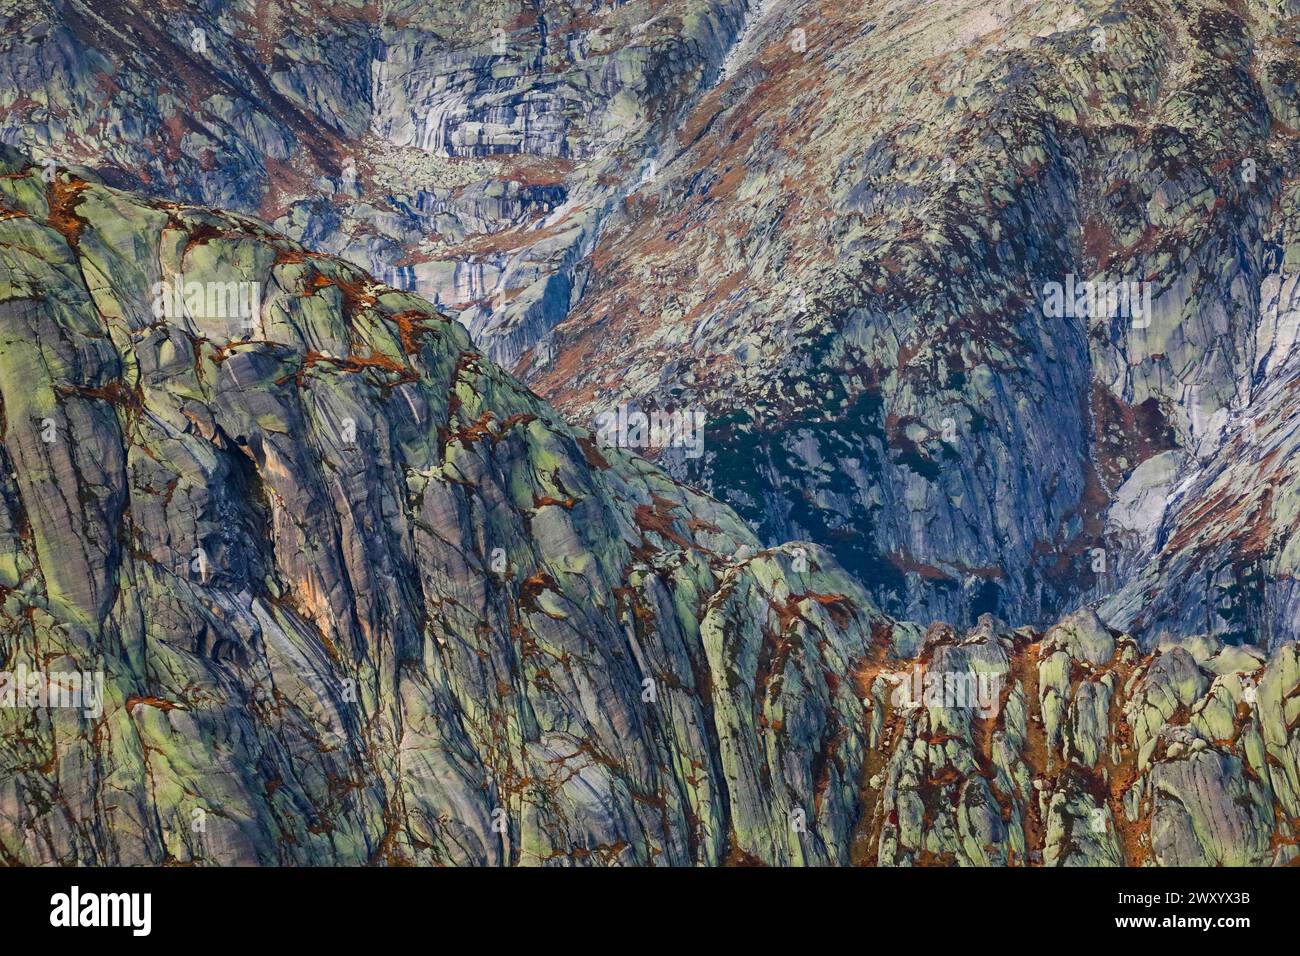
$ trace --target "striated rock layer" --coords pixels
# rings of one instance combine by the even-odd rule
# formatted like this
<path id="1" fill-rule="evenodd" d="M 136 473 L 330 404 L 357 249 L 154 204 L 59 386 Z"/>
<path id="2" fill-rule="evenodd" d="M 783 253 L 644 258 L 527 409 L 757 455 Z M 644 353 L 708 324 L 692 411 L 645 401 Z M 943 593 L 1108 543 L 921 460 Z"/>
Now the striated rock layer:
<path id="1" fill-rule="evenodd" d="M 821 546 L 799 543 L 765 549 L 730 508 L 673 480 L 646 461 L 600 445 L 472 348 L 465 330 L 423 301 L 241 217 L 120 192 L 61 170 L 49 178 L 8 149 L 0 152 L 0 657 L 7 672 L 103 672 L 103 708 L 0 708 L 0 856 L 12 863 L 898 864 L 1289 863 L 1300 810 L 1300 659 L 1292 642 L 1265 654 L 1207 638 L 1146 651 L 1084 610 L 1042 634 L 982 618 L 969 634 L 891 621 Z M 168 296 L 178 283 L 248 291 L 246 313 L 223 300 Z"/>

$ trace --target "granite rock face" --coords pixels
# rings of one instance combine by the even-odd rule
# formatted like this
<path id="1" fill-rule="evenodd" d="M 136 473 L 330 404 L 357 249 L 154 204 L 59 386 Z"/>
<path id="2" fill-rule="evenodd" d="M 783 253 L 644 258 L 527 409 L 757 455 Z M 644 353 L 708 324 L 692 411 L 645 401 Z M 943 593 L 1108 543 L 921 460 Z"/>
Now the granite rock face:
<path id="1" fill-rule="evenodd" d="M 805 541 L 766 548 L 730 508 L 619 448 L 603 447 L 476 350 L 464 328 L 422 300 L 238 215 L 120 192 L 62 168 L 51 173 L 0 147 L 0 650 L 6 674 L 101 675 L 102 691 L 65 708 L 32 698 L 38 681 L 0 711 L 0 854 L 8 863 L 392 863 L 489 865 L 1283 863 L 1292 859 L 1300 808 L 1300 661 L 1293 641 L 1267 653 L 1208 636 L 1147 649 L 1085 608 L 1041 633 L 983 616 L 969 632 L 893 620 L 827 549 Z"/>
<path id="2" fill-rule="evenodd" d="M 567 313 L 578 292 L 586 258 L 605 217 L 645 171 L 679 111 L 715 76 L 745 17 L 746 0 L 689 0 L 577 3 L 566 0 L 478 0 L 468 3 L 237 0 L 167 4 L 70 2 L 57 5 L 5 0 L 0 5 L 0 140 L 63 163 L 87 163 L 109 184 L 257 215 L 316 249 L 338 253 L 396 286 L 417 292 L 469 325 L 491 358 L 511 365 Z"/>
<path id="3" fill-rule="evenodd" d="M 993 709 L 917 706 L 918 694 L 899 705 L 896 671 L 871 672 L 867 710 L 873 716 L 867 800 L 854 848 L 865 862 L 889 864 L 1101 866 L 1124 865 L 1254 866 L 1290 863 L 1294 857 L 1292 821 L 1294 798 L 1285 698 L 1296 647 L 1291 643 L 1270 661 L 1228 645 L 1202 649 L 1200 657 L 1175 644 L 1143 656 L 1130 636 L 1110 632 L 1093 613 L 1083 610 L 1041 634 L 1007 627 L 986 616 L 963 638 L 944 626 L 928 632 L 919 659 L 927 680 L 979 674 L 988 682 Z"/>
<path id="4" fill-rule="evenodd" d="M 50 182 L 9 152 L 0 179 L 0 388 L 5 424 L 0 516 L 4 558 L 0 644 L 8 672 L 104 673 L 102 712 L 26 707 L 1 710 L 0 846 L 6 859 L 27 863 L 364 863 L 716 863 L 733 853 L 777 863 L 843 863 L 858 810 L 864 730 L 846 673 L 887 623 L 832 560 L 812 545 L 764 551 L 732 511 L 617 449 L 602 449 L 471 347 L 466 331 L 414 296 L 382 286 L 345 262 L 309 252 L 248 219 L 124 194 L 59 172 Z M 256 282 L 259 306 L 246 315 L 200 295 L 167 315 L 172 283 L 200 289 Z"/>
<path id="5" fill-rule="evenodd" d="M 657 171 L 602 230 L 581 301 L 517 372 L 580 423 L 615 404 L 707 408 L 709 431 L 703 460 L 663 455 L 669 470 L 732 504 L 769 542 L 806 537 L 828 546 L 890 614 L 971 624 L 984 611 L 1039 628 L 1082 603 L 1104 601 L 1107 619 L 1153 647 L 1163 633 L 1275 644 L 1298 638 L 1295 541 L 1295 279 L 1300 262 L 1296 77 L 1300 77 L 1295 3 L 826 3 L 764 3 L 739 47 L 736 66 L 687 113 Z M 1092 310 L 1073 294 L 1088 282 L 1120 283 Z"/>
<path id="6" fill-rule="evenodd" d="M 700 411 L 708 425 L 701 459 L 667 448 L 653 456 L 670 474 L 729 503 L 769 547 L 800 538 L 825 546 L 891 616 L 971 626 L 983 612 L 1040 629 L 1085 603 L 1150 649 L 1166 634 L 1275 646 L 1299 638 L 1293 413 L 1300 236 L 1297 2 L 1082 3 L 760 0 L 343 2 L 117 4 L 0 0 L 0 139 L 149 195 L 254 213 L 311 249 L 340 255 L 392 286 L 417 293 L 469 328 L 476 346 L 583 427 L 617 407 Z M 1122 284 L 1103 309 L 1078 310 L 1071 292 L 1087 281 Z"/>

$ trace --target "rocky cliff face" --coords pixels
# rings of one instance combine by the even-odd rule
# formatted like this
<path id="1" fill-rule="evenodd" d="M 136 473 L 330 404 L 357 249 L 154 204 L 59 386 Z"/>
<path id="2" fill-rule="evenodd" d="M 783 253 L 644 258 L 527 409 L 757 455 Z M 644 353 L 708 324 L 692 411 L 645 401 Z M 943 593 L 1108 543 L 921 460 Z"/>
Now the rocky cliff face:
<path id="1" fill-rule="evenodd" d="M 398 2 L 0 3 L 0 143 L 0 206 L 0 855 L 19 863 L 1143 864 L 1292 863 L 1300 820 L 1297 388 L 1300 384 L 1300 5 L 1275 2 L 959 3 L 712 0 Z M 609 448 L 596 425 L 615 409 L 700 414 L 703 456 L 668 442 Z M 46 706 L 55 686 L 99 677 L 103 693 L 80 708 Z"/>
<path id="2" fill-rule="evenodd" d="M 168 4 L 71 2 L 54 5 L 6 0 L 1 5 L 0 140 L 64 162 L 86 162 L 109 184 L 259 215 L 314 248 L 339 253 L 400 288 L 416 291 L 467 323 L 493 358 L 512 364 L 569 311 L 598 230 L 613 206 L 649 167 L 659 143 L 694 93 L 711 80 L 744 20 L 745 0 L 673 0 L 651 3 L 485 0 L 467 4 L 400 2 L 233 2 Z"/>
<path id="3" fill-rule="evenodd" d="M 744 49 L 752 55 L 690 110 L 664 163 L 601 234 L 584 298 L 520 373 L 579 421 L 614 402 L 707 406 L 711 428 L 705 461 L 672 467 L 734 505 L 769 540 L 805 536 L 825 543 L 892 613 L 965 622 L 992 610 L 1016 622 L 1046 622 L 1066 608 L 1119 591 L 1110 613 L 1154 642 L 1161 632 L 1296 639 L 1293 463 L 1296 419 L 1283 409 L 1296 380 L 1290 359 L 1298 317 L 1292 296 L 1300 249 L 1297 221 L 1297 7 L 1259 4 L 829 4 L 766 4 Z M 1045 289 L 1088 282 L 1135 283 L 1143 295 L 1087 314 L 1053 304 Z M 1258 439 L 1242 462 L 1240 434 L 1250 421 Z M 1156 480 L 1159 502 L 1133 510 Z"/>
<path id="4" fill-rule="evenodd" d="M 704 459 L 660 458 L 669 471 L 732 504 L 767 545 L 805 537 L 827 548 L 895 616 L 969 624 L 985 611 L 1036 627 L 1089 600 L 1151 647 L 1165 633 L 1277 642 L 1297 638 L 1293 496 L 1275 481 L 1296 433 L 1283 397 L 1292 386 L 1297 253 L 1297 7 L 1213 2 L 868 4 L 702 0 L 581 6 L 558 2 L 335 4 L 37 5 L 8 0 L 0 78 L 0 137 L 43 156 L 90 165 L 109 184 L 260 215 L 315 250 L 341 254 L 393 286 L 417 292 L 466 325 L 484 355 L 513 370 L 581 426 L 617 406 L 701 409 L 709 421 Z M 1135 305 L 1086 314 L 1048 307 L 1046 288 L 1078 281 L 1136 283 Z M 1247 468 L 1236 451 L 1244 428 L 1277 439 Z M 1232 499 L 1268 475 L 1269 498 Z"/>
<path id="5" fill-rule="evenodd" d="M 1300 795 L 1295 713 L 1300 675 L 1293 643 L 1271 658 L 1209 641 L 1148 652 L 1086 611 L 1041 634 L 983 618 L 969 635 L 891 621 L 825 550 L 807 543 L 764 549 L 729 508 L 573 426 L 473 349 L 464 330 L 423 302 L 237 216 L 138 197 L 59 172 L 50 178 L 8 151 L 0 175 L 0 394 L 5 412 L 0 507 L 0 644 L 8 672 L 103 673 L 102 700 L 79 709 L 21 705 L 0 710 L 0 851 L 13 863 L 584 863 L 1273 863 L 1292 859 Z M 248 310 L 195 293 L 213 286 L 249 290 Z"/>
<path id="6" fill-rule="evenodd" d="M 731 511 L 616 449 L 603 450 L 472 349 L 465 331 L 422 302 L 236 217 L 125 195 L 60 173 L 51 183 L 7 156 L 3 184 L 0 391 L 4 406 L 4 657 L 9 671 L 105 672 L 102 716 L 48 709 L 4 710 L 3 843 L 6 858 L 24 862 L 543 862 L 551 860 L 684 863 L 744 852 L 772 861 L 827 862 L 844 859 L 857 809 L 863 730 L 848 673 L 884 622 L 829 559 L 814 549 L 763 551 Z M 201 298 L 159 317 L 155 289 L 255 282 L 262 300 L 247 325 Z M 795 805 L 820 814 L 826 828 L 797 835 L 784 822 Z"/>

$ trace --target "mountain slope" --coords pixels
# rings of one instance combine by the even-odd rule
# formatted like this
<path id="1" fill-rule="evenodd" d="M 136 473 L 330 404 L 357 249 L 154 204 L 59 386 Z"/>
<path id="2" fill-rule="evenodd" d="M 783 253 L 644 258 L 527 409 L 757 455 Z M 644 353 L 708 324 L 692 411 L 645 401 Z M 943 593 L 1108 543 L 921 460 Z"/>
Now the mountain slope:
<path id="1" fill-rule="evenodd" d="M 238 216 L 134 196 L 58 171 L 49 181 L 12 151 L 0 150 L 0 390 L 4 424 L 0 487 L 0 649 L 7 672 L 104 672 L 102 711 L 7 705 L 0 714 L 0 853 L 10 863 L 278 863 L 673 864 L 1290 862 L 1300 813 L 1299 667 L 1294 643 L 1271 655 L 1205 641 L 1147 652 L 1085 610 L 1043 635 L 983 618 L 969 634 L 890 621 L 823 549 L 805 543 L 764 550 L 731 510 L 616 448 L 604 448 L 471 348 L 466 332 L 425 303 Z M 981 699 L 930 696 L 919 668 L 983 690 Z"/>
<path id="2" fill-rule="evenodd" d="M 511 363 L 566 313 L 581 281 L 582 263 L 609 210 L 637 179 L 673 119 L 715 72 L 745 15 L 745 0 L 687 0 L 575 3 L 570 0 L 486 0 L 448 4 L 409 0 L 168 3 L 3 0 L 0 4 L 0 140 L 59 162 L 91 165 L 109 185 L 256 214 L 316 249 L 338 253 L 396 286 L 418 292 L 470 326 L 493 358 Z"/>
<path id="3" fill-rule="evenodd" d="M 1213 2 L 837 4 L 809 1 L 773 4 L 745 41 L 755 54 L 691 109 L 657 171 L 601 233 L 582 300 L 517 372 L 579 423 L 616 404 L 707 408 L 710 428 L 702 461 L 662 456 L 671 471 L 729 502 L 770 541 L 807 537 L 828 546 L 887 612 L 970 623 L 984 610 L 1040 626 L 1077 604 L 1137 586 L 1139 604 L 1165 594 L 1145 616 L 1128 607 L 1114 623 L 1139 626 L 1149 646 L 1165 631 L 1251 640 L 1263 628 L 1277 641 L 1300 637 L 1294 605 L 1294 419 L 1276 398 L 1295 387 L 1293 277 L 1300 264 L 1299 119 L 1300 5 Z M 1092 281 L 1136 283 L 1135 305 L 1082 316 L 1052 306 L 1047 290 Z M 1133 528 L 1125 513 L 1153 476 L 1138 467 L 1168 452 L 1168 488 L 1189 489 L 1149 528 Z M 1239 468 L 1232 435 L 1243 420 L 1259 418 L 1259 435 L 1273 435 L 1273 468 Z M 1217 547 L 1207 556 L 1160 554 L 1166 540 L 1178 548 L 1214 512 L 1216 539 L 1250 539 L 1244 554 Z M 1230 469 L 1233 498 L 1266 477 L 1273 497 L 1236 513 L 1209 484 Z M 1143 585 L 1131 578 L 1154 563 Z"/>
<path id="4" fill-rule="evenodd" d="M 1151 648 L 1166 634 L 1276 644 L 1297 638 L 1294 465 L 1294 276 L 1300 267 L 1299 4 L 1145 0 L 1072 4 L 679 0 L 577 5 L 565 2 L 195 4 L 1 2 L 0 139 L 92 167 L 109 184 L 258 214 L 313 249 L 341 254 L 390 284 L 418 292 L 469 327 L 477 347 L 585 427 L 619 406 L 698 412 L 708 420 L 703 458 L 656 452 L 668 472 L 734 506 L 767 546 L 798 538 L 824 545 L 891 616 L 971 624 L 985 611 L 1038 628 L 1086 602 Z M 1046 290 L 1090 280 L 1136 284 L 1140 315 L 1051 310 Z"/>
<path id="5" fill-rule="evenodd" d="M 47 189 L 38 171 L 6 153 L 0 220 L 0 394 L 4 408 L 2 637 L 7 670 L 106 672 L 102 720 L 60 710 L 4 711 L 2 843 L 10 861 L 129 863 L 198 859 L 226 862 L 717 862 L 730 847 L 778 863 L 846 860 L 862 749 L 856 698 L 838 676 L 865 654 L 880 616 L 816 549 L 764 551 L 729 510 L 615 449 L 602 450 L 471 348 L 464 330 L 415 297 L 380 286 L 345 263 L 308 252 L 247 219 L 131 196 L 60 173 Z M 182 278 L 200 289 L 256 281 L 264 291 L 248 326 L 196 299 L 170 317 L 154 313 L 153 288 Z M 783 825 L 788 809 L 815 796 L 822 827 L 800 838 Z M 801 653 L 774 662 L 770 642 L 801 634 Z M 827 727 L 846 728 L 838 759 L 826 764 Z M 771 697 L 752 699 L 757 671 Z"/>

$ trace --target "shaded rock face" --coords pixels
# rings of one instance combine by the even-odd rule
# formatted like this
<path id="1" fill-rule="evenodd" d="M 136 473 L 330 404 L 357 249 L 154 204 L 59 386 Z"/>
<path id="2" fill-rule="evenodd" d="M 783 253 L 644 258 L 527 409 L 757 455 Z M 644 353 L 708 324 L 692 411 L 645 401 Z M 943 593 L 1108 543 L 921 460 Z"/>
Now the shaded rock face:
<path id="1" fill-rule="evenodd" d="M 441 863 L 493 865 L 1275 863 L 1291 861 L 1300 814 L 1299 665 L 1294 642 L 1266 655 L 1208 638 L 1149 650 L 1084 609 L 1042 634 L 985 616 L 965 636 L 943 624 L 924 630 L 886 617 L 828 551 L 808 542 L 765 549 L 731 509 L 620 449 L 603 447 L 475 350 L 463 328 L 424 302 L 239 216 L 130 195 L 59 170 L 51 176 L 0 149 L 0 653 L 5 674 L 100 675 L 100 691 L 63 707 L 15 697 L 0 710 L 0 854 L 11 863 Z"/>
<path id="2" fill-rule="evenodd" d="M 1283 396 L 1294 390 L 1295 277 L 1299 261 L 1295 79 L 1298 75 L 1295 4 L 1226 4 L 809 3 L 766 4 L 741 43 L 741 61 L 687 113 L 659 167 L 601 232 L 581 301 L 517 372 L 580 423 L 616 403 L 708 408 L 707 452 L 700 461 L 664 459 L 671 471 L 728 501 L 770 542 L 807 537 L 828 546 L 889 613 L 970 624 L 982 611 L 1041 627 L 1079 603 L 1114 596 L 1105 613 L 1151 646 L 1163 632 L 1279 643 L 1300 636 L 1295 594 L 1294 418 Z M 1089 312 L 1065 307 L 1063 291 L 1090 280 L 1136 284 L 1132 299 Z"/>

